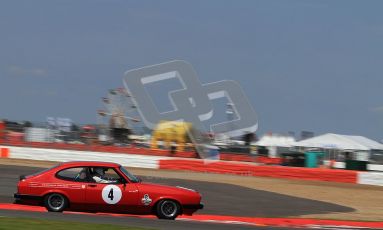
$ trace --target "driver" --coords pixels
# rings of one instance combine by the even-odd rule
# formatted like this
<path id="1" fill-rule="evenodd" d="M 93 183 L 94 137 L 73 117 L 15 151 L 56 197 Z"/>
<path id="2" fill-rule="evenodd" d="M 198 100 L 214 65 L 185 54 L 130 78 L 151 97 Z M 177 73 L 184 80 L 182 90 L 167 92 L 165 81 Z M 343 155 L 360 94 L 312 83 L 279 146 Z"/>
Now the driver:
<path id="1" fill-rule="evenodd" d="M 93 174 L 92 178 L 98 183 L 115 183 L 118 181 L 116 180 L 110 180 L 109 178 L 105 178 L 105 173 L 106 169 L 101 167 L 96 167 L 95 169 L 94 167 Z"/>

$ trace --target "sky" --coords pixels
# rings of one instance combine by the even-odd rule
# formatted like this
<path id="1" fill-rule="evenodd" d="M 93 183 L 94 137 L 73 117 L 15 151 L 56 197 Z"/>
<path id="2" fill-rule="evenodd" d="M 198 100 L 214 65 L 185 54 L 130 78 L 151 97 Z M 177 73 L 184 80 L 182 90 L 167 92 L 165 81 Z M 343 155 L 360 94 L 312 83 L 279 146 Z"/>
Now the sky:
<path id="1" fill-rule="evenodd" d="M 0 5 L 0 118 L 11 120 L 45 121 L 47 116 L 71 118 L 75 123 L 96 123 L 97 112 L 102 106 L 101 99 L 111 88 L 122 87 L 122 78 L 126 70 L 179 59 L 189 61 L 197 72 L 201 82 L 206 83 L 227 79 L 239 82 L 257 113 L 259 124 L 258 135 L 268 132 L 279 133 L 312 131 L 318 134 L 330 132 L 353 135 L 362 135 L 377 140 L 383 140 L 383 16 L 381 12 L 383 1 L 350 1 L 346 0 L 316 1 L 305 0 L 225 1 L 206 0 L 186 1 L 74 0 L 37 0 L 33 1 L 1 0 Z"/>

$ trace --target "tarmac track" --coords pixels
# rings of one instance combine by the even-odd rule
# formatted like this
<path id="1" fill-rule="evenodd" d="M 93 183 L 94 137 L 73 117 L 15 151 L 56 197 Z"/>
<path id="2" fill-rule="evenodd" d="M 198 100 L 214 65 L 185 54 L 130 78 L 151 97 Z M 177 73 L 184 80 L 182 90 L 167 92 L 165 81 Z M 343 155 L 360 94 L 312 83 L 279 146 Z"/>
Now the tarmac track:
<path id="1" fill-rule="evenodd" d="M 205 208 L 197 212 L 199 214 L 206 214 L 255 217 L 279 217 L 294 216 L 306 214 L 323 214 L 333 212 L 351 212 L 355 209 L 329 203 L 279 194 L 260 190 L 256 190 L 228 184 L 173 179 L 156 177 L 148 177 L 142 176 L 143 181 L 151 182 L 169 185 L 177 185 L 198 190 L 202 195 Z M 0 215 L 4 216 L 31 217 L 47 218 L 52 219 L 118 224 L 153 228 L 160 229 L 166 229 L 170 227 L 174 229 L 233 229 L 232 225 L 175 221 L 171 222 L 164 220 L 150 219 L 131 217 L 90 216 L 75 214 L 43 213 L 35 213 L 19 211 L 10 211 L 0 210 Z M 9 203 L 13 202 L 13 194 L 15 191 L 19 175 L 28 175 L 44 169 L 21 166 L 16 166 L 0 165 L 0 203 Z M 260 227 L 246 226 L 241 225 L 240 229 L 251 229 Z"/>

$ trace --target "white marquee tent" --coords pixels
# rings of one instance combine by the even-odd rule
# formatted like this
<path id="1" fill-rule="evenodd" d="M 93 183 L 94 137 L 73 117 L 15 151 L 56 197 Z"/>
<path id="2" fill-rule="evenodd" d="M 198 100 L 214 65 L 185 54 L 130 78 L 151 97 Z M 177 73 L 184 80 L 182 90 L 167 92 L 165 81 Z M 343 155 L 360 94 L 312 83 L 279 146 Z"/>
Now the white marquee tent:
<path id="1" fill-rule="evenodd" d="M 295 146 L 295 142 L 296 144 L 294 137 L 281 135 L 265 135 L 261 137 L 259 141 L 255 142 L 254 145 L 261 146 L 267 146 L 286 147 L 291 147 Z"/>
<path id="2" fill-rule="evenodd" d="M 295 141 L 294 137 L 283 135 L 272 135 L 268 134 L 261 137 L 259 141 L 252 143 L 252 145 L 261 146 L 262 146 L 266 147 L 269 151 L 269 157 L 278 157 L 278 154 L 279 150 L 283 151 L 283 149 L 288 148 L 295 146 Z"/>
<path id="3" fill-rule="evenodd" d="M 364 151 L 379 150 L 383 150 L 383 144 L 380 143 L 362 136 L 341 135 L 339 134 L 328 133 L 301 141 L 295 143 L 295 146 L 299 147 L 314 148 L 335 149 L 344 150 L 353 150 Z"/>

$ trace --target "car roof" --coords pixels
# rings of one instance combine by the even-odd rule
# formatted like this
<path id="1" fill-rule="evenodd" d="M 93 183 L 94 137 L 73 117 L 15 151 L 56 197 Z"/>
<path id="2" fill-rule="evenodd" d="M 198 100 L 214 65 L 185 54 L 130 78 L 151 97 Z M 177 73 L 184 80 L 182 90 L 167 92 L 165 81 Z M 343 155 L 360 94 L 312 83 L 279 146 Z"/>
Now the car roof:
<path id="1" fill-rule="evenodd" d="M 90 161 L 73 161 L 69 162 L 64 162 L 59 164 L 60 169 L 61 168 L 72 167 L 82 167 L 80 166 L 89 167 L 120 167 L 121 165 L 116 163 L 108 162 Z"/>

